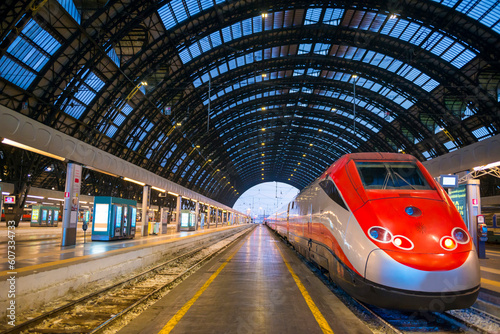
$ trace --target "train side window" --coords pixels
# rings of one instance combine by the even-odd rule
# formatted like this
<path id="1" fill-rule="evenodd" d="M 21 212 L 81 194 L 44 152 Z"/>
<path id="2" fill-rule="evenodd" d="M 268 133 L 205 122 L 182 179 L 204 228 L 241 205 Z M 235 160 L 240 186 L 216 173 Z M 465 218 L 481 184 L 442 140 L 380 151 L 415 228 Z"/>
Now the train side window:
<path id="1" fill-rule="evenodd" d="M 348 210 L 348 209 L 341 196 L 337 188 L 331 180 L 324 180 L 319 183 L 319 184 L 328 196 L 339 205 L 345 209 Z"/>

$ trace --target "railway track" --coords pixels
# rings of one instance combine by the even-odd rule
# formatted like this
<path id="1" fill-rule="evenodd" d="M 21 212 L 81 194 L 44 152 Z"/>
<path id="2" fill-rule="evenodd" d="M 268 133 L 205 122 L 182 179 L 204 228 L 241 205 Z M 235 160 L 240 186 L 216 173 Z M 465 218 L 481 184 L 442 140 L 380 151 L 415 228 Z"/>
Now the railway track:
<path id="1" fill-rule="evenodd" d="M 2 332 L 2 334 L 19 333 L 72 333 L 77 334 L 103 333 L 120 322 L 124 322 L 133 313 L 139 313 L 166 293 L 209 260 L 248 234 L 253 229 L 246 229 L 214 243 L 190 250 L 178 256 L 125 280 L 75 300 Z"/>

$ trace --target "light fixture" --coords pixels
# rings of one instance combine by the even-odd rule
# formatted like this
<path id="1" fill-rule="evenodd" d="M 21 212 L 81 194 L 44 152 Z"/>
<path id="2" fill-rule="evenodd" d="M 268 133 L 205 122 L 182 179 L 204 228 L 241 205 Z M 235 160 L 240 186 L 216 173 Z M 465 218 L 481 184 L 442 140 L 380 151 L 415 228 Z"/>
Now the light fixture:
<path id="1" fill-rule="evenodd" d="M 474 167 L 473 169 L 474 171 L 478 171 L 493 168 L 499 166 L 500 166 L 500 161 L 498 161 L 486 165 Z"/>
<path id="2" fill-rule="evenodd" d="M 176 125 L 176 126 L 180 126 L 183 124 L 181 122 L 177 122 Z"/>
<path id="3" fill-rule="evenodd" d="M 3 144 L 5 144 L 23 149 L 52 158 L 62 161 L 63 161 L 67 160 L 63 157 L 34 148 L 11 140 L 6 138 L 5 137 L 2 141 Z"/>
<path id="4" fill-rule="evenodd" d="M 44 199 L 44 197 L 42 196 L 28 195 L 27 196 L 27 197 L 40 199 Z M 8 193 L 7 194 L 8 196 Z"/>
<path id="5" fill-rule="evenodd" d="M 264 131 L 267 129 L 263 128 L 260 130 Z"/>
<path id="6" fill-rule="evenodd" d="M 48 197 L 50 198 L 46 198 L 49 200 L 58 201 L 64 201 L 64 199 L 52 198 Z"/>
<path id="7" fill-rule="evenodd" d="M 145 183 L 135 180 L 125 177 L 123 178 L 126 182 L 127 181 L 138 184 L 144 186 L 145 184 Z"/>
<path id="8" fill-rule="evenodd" d="M 303 154 L 303 157 L 306 157 L 306 154 Z"/>
<path id="9" fill-rule="evenodd" d="M 312 143 L 308 145 L 311 147 L 314 145 Z"/>
<path id="10" fill-rule="evenodd" d="M 263 146 L 266 144 L 264 143 L 260 144 Z"/>
<path id="11" fill-rule="evenodd" d="M 263 18 L 267 18 L 268 17 L 268 13 L 262 13 L 261 16 Z"/>
<path id="12" fill-rule="evenodd" d="M 319 133 L 320 132 L 324 131 L 322 129 L 318 129 Z"/>
<path id="13" fill-rule="evenodd" d="M 338 109 L 335 108 L 331 108 L 331 111 L 336 111 Z"/>
<path id="14" fill-rule="evenodd" d="M 263 153 L 260 155 L 265 156 L 265 154 Z"/>
<path id="15" fill-rule="evenodd" d="M 267 74 L 266 73 L 262 73 L 261 75 L 263 78 L 267 77 Z"/>
<path id="16" fill-rule="evenodd" d="M 152 189 L 154 189 L 158 191 L 163 192 L 163 193 L 167 191 L 164 189 L 159 188 L 154 186 L 152 186 Z"/>
<path id="17" fill-rule="evenodd" d="M 264 164 L 264 162 L 261 163 Z"/>
<path id="18" fill-rule="evenodd" d="M 177 197 L 179 196 L 179 194 L 172 192 L 168 191 L 167 193 L 171 195 L 173 195 Z"/>
<path id="19" fill-rule="evenodd" d="M 200 145 L 196 145 L 196 148 L 200 148 Z"/>
<path id="20" fill-rule="evenodd" d="M 397 18 L 397 14 L 391 14 L 389 18 L 392 19 L 396 19 Z"/>
<path id="21" fill-rule="evenodd" d="M 261 107 L 261 110 L 264 111 L 266 110 L 266 107 L 262 106 L 264 107 Z"/>

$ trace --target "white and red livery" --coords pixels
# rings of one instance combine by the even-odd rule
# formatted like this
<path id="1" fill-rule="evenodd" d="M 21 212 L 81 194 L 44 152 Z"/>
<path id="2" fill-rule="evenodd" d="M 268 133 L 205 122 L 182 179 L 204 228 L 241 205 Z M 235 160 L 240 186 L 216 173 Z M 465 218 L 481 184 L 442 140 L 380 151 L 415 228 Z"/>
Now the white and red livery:
<path id="1" fill-rule="evenodd" d="M 286 239 L 301 253 L 328 271 L 331 279 L 356 299 L 384 308 L 439 311 L 469 307 L 475 302 L 480 288 L 480 275 L 478 257 L 470 236 L 459 213 L 445 191 L 430 175 L 421 163 L 414 156 L 392 153 L 355 153 L 342 156 L 317 179 L 303 190 L 283 209 L 269 217 L 267 224 Z"/>

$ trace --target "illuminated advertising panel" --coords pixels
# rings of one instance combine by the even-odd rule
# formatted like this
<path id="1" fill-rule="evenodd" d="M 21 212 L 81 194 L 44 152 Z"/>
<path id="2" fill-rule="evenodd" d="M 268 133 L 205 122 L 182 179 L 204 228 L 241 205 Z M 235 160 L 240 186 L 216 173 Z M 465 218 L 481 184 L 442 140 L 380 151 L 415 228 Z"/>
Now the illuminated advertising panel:
<path id="1" fill-rule="evenodd" d="M 32 216 L 31 218 L 32 222 L 38 222 L 39 214 L 39 209 L 33 209 L 32 212 Z"/>
<path id="2" fill-rule="evenodd" d="M 184 227 L 188 227 L 189 225 L 189 213 L 187 213 L 183 212 L 182 214 L 181 212 L 181 226 Z"/>
<path id="3" fill-rule="evenodd" d="M 94 231 L 107 231 L 108 229 L 109 208 L 109 204 L 95 204 L 94 221 L 94 226 L 93 224 Z"/>

